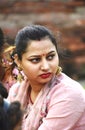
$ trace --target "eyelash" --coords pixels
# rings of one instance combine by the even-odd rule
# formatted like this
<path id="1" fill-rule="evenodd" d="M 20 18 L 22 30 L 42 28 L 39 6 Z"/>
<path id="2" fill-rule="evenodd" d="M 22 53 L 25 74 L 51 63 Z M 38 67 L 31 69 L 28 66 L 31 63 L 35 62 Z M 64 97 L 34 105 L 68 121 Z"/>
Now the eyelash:
<path id="1" fill-rule="evenodd" d="M 40 58 L 36 58 L 29 60 L 33 63 L 38 63 L 40 60 Z"/>
<path id="2" fill-rule="evenodd" d="M 47 58 L 45 59 L 52 60 L 54 58 L 55 54 L 54 54 L 47 56 Z"/>
<path id="3" fill-rule="evenodd" d="M 30 60 L 32 63 L 36 63 L 40 62 L 41 58 L 33 58 L 35 59 L 30 59 Z M 55 55 L 56 54 L 53 54 L 48 56 L 45 58 L 49 61 L 53 60 L 53 59 Z"/>

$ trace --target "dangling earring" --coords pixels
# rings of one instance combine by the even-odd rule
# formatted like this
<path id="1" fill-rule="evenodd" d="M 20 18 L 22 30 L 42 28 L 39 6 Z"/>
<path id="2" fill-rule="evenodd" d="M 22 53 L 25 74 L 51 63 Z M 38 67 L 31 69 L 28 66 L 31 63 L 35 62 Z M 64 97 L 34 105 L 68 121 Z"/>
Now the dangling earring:
<path id="1" fill-rule="evenodd" d="M 57 68 L 56 75 L 60 74 L 61 71 L 62 73 L 62 69 L 59 65 Z"/>
<path id="2" fill-rule="evenodd" d="M 18 68 L 18 72 L 19 72 L 17 76 L 17 79 L 20 83 L 24 78 L 22 74 L 22 69 L 19 65 Z"/>

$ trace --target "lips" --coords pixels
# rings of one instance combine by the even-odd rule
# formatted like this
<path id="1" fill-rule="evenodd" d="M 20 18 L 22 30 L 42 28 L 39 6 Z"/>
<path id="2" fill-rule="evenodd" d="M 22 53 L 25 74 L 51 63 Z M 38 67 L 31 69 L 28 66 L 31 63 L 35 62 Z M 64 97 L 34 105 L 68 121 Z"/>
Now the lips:
<path id="1" fill-rule="evenodd" d="M 52 73 L 46 73 L 39 76 L 44 79 L 46 78 L 49 78 L 51 74 Z"/>

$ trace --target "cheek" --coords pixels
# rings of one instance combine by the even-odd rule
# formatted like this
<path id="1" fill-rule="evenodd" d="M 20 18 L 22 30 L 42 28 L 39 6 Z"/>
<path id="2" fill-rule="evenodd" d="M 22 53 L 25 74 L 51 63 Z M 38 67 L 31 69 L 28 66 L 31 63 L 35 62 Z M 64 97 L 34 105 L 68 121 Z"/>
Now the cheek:
<path id="1" fill-rule="evenodd" d="M 37 69 L 33 66 L 32 65 L 30 66 L 28 65 L 26 66 L 27 65 L 23 66 L 23 70 L 26 76 L 29 77 L 34 77 L 37 72 Z"/>
<path id="2" fill-rule="evenodd" d="M 56 72 L 57 69 L 59 65 L 59 59 L 57 57 L 52 64 L 53 71 Z"/>
<path id="3" fill-rule="evenodd" d="M 54 61 L 54 66 L 56 66 L 56 68 L 59 64 L 59 59 L 57 55 Z"/>
<path id="4" fill-rule="evenodd" d="M 58 63 L 54 62 L 52 65 L 52 68 L 53 72 L 56 72 L 57 66 L 58 68 Z"/>

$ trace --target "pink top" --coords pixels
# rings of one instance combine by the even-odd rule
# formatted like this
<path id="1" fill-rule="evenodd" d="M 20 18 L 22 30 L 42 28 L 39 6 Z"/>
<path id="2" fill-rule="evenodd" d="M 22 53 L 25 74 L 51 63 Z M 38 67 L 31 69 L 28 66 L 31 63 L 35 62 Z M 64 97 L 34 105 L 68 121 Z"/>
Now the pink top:
<path id="1" fill-rule="evenodd" d="M 22 127 L 23 130 L 85 130 L 85 92 L 81 85 L 67 76 L 63 73 L 59 74 L 61 75 L 55 76 L 54 76 L 52 80 L 41 90 L 37 98 L 34 103 L 35 104 L 31 104 L 29 97 L 29 94 L 25 92 L 25 90 L 27 87 L 28 86 L 26 80 L 22 83 L 24 85 L 22 85 L 19 83 L 16 84 L 11 87 L 9 94 L 8 100 L 10 101 L 19 100 L 24 106 L 26 110 L 26 112 L 23 118 L 23 122 Z"/>

